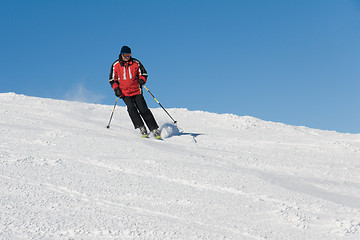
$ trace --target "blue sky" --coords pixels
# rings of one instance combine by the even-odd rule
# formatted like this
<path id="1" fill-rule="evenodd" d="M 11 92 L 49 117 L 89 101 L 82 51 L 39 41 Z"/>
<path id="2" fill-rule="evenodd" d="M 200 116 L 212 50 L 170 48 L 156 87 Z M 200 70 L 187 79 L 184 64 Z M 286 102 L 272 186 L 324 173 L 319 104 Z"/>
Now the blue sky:
<path id="1" fill-rule="evenodd" d="M 247 115 L 266 120 L 341 132 L 360 133 L 360 80 L 359 60 L 360 56 L 360 1 L 352 0 L 233 0 L 215 1 L 209 0 L 155 1 L 95 1 L 87 0 L 57 1 L 35 0 L 29 1 L 3 0 L 0 4 L 0 24 L 1 28 L 0 49 L 1 53 L 0 76 L 0 92 L 11 92 L 40 97 L 71 100 L 81 100 L 102 104 L 113 105 L 116 98 L 108 82 L 109 67 L 117 57 L 122 46 L 127 45 L 132 48 L 133 56 L 141 60 L 149 74 L 147 86 L 166 108 L 185 108 L 220 113 L 231 113 L 241 116 Z M 159 107 L 146 91 L 145 96 L 150 107 Z"/>

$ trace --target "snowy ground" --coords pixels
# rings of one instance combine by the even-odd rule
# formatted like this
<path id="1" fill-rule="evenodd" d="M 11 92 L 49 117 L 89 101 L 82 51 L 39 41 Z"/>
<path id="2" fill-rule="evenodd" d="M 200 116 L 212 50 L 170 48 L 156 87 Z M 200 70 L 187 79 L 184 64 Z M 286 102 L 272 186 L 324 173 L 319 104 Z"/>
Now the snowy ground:
<path id="1" fill-rule="evenodd" d="M 210 113 L 183 109 L 169 109 L 170 114 L 178 121 L 178 126 L 173 125 L 162 109 L 151 109 L 162 128 L 163 141 L 140 138 L 139 132 L 134 130 L 124 107 L 117 107 L 110 130 L 106 128 L 113 106 L 80 103 L 31 97 L 9 93 L 1 93 L 0 101 L 0 239 L 285 239 L 360 239 L 360 135 L 338 133 L 263 121 L 252 117 Z"/>

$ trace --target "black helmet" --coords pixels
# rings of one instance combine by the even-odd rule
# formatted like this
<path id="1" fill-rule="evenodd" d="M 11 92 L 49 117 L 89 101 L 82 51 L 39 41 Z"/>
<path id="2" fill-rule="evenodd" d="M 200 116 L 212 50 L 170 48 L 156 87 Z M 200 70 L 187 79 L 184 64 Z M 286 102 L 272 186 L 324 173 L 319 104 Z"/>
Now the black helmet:
<path id="1" fill-rule="evenodd" d="M 126 46 L 123 46 L 121 49 L 120 55 L 123 54 L 131 54 L 131 50 L 130 47 Z"/>

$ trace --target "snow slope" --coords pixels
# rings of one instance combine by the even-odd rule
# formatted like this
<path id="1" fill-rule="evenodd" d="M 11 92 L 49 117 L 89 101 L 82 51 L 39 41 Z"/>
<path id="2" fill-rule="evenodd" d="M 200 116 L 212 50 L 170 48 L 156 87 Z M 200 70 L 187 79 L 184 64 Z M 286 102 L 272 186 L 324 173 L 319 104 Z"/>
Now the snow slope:
<path id="1" fill-rule="evenodd" d="M 32 97 L 10 93 L 1 93 L 0 101 L 0 239 L 360 239 L 360 135 L 338 133 L 263 121 L 252 117 L 212 113 L 182 109 L 167 109 L 178 122 L 178 126 L 173 125 L 162 109 L 151 109 L 163 129 L 162 134 L 164 141 L 140 138 L 139 132 L 132 127 L 125 107 L 117 106 L 110 130 L 106 128 L 113 106 L 90 104 Z"/>

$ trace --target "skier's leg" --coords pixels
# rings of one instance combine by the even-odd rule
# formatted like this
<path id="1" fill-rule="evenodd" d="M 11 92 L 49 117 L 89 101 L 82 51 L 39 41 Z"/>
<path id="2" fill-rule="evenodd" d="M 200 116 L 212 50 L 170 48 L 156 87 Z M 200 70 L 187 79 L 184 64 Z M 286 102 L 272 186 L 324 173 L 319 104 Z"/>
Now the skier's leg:
<path id="1" fill-rule="evenodd" d="M 137 108 L 134 101 L 134 97 L 127 97 L 127 96 L 123 98 L 123 100 L 127 106 L 127 110 L 129 115 L 131 119 L 135 129 L 144 126 L 144 123 L 141 118 Z"/>
<path id="2" fill-rule="evenodd" d="M 150 131 L 152 131 L 159 128 L 154 117 L 152 113 L 148 107 L 144 98 L 142 94 L 138 95 L 137 94 L 134 98 L 135 103 L 141 115 L 148 127 Z"/>

